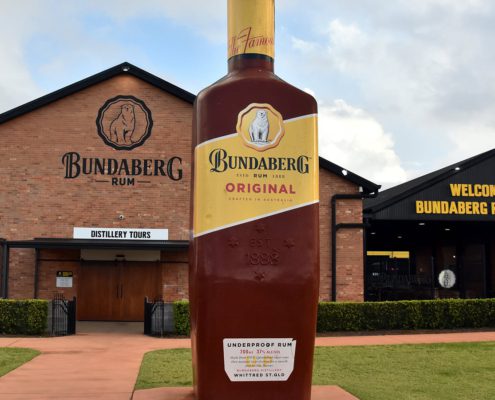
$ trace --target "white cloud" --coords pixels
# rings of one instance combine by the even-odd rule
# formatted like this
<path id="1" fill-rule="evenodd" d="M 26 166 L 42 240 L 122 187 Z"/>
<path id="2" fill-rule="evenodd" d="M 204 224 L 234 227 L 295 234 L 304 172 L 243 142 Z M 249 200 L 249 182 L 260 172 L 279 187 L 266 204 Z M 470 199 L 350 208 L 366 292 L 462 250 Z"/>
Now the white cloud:
<path id="1" fill-rule="evenodd" d="M 365 111 L 352 107 L 342 100 L 336 100 L 331 106 L 319 106 L 319 139 L 320 155 L 362 176 L 367 179 L 386 186 L 399 183 L 406 180 L 407 176 L 394 149 L 394 145 L 391 135 L 386 133 L 380 123 Z"/>
<path id="2" fill-rule="evenodd" d="M 0 112 L 2 112 L 33 99 L 39 95 L 41 91 L 31 75 L 26 58 L 25 47 L 25 43 L 34 32 L 31 25 L 36 18 L 37 14 L 40 9 L 39 5 L 29 2 L 19 3 L 7 2 L 2 4 L 2 11 L 0 14 L 0 35 L 3 39 L 0 43 L 0 53 L 2 62 L 0 62 Z"/>
<path id="3" fill-rule="evenodd" d="M 209 0 L 206 4 L 204 0 L 149 0 L 142 2 L 134 0 L 90 0 L 88 3 L 93 11 L 101 12 L 112 17 L 123 24 L 129 20 L 145 16 L 162 17 L 180 25 L 189 27 L 192 30 L 208 40 L 219 42 L 226 42 L 227 35 L 226 26 L 227 2 L 224 0 Z M 179 36 L 176 40 L 182 40 Z"/>
<path id="4" fill-rule="evenodd" d="M 331 103 L 340 98 L 365 110 L 377 120 L 394 141 L 395 157 L 400 157 L 402 165 L 407 167 L 407 176 L 422 174 L 495 147 L 495 53 L 488 51 L 492 46 L 491 39 L 495 34 L 495 3 L 488 0 L 469 0 L 465 2 L 454 0 L 426 0 L 418 2 L 404 1 L 364 0 L 357 5 L 353 1 L 337 0 L 330 5 L 322 0 L 315 0 L 320 8 L 318 14 L 313 15 L 316 28 L 310 33 L 293 31 L 291 43 L 294 52 L 288 66 L 294 65 L 305 78 L 305 85 L 318 88 L 321 102 Z M 398 177 L 397 171 L 391 174 L 384 170 L 384 175 Z M 376 181 L 381 184 L 384 180 L 378 175 Z M 299 57 L 308 62 L 295 63 Z"/>
<path id="5" fill-rule="evenodd" d="M 46 93 L 43 87 L 45 82 L 39 82 L 44 78 L 49 82 L 50 92 L 85 77 L 122 62 L 137 59 L 154 60 L 154 54 L 149 54 L 145 47 L 130 46 L 125 37 L 115 38 L 108 35 L 118 24 L 129 26 L 129 35 L 133 35 L 135 27 L 132 22 L 144 17 L 161 19 L 164 24 L 175 24 L 188 27 L 204 41 L 226 41 L 225 16 L 225 10 L 219 11 L 219 7 L 226 8 L 223 0 L 211 0 L 206 8 L 203 1 L 191 0 L 174 1 L 152 0 L 145 3 L 127 0 L 109 0 L 103 1 L 89 0 L 85 2 L 48 0 L 41 2 L 34 0 L 24 0 L 20 2 L 9 1 L 2 3 L 2 11 L 0 15 L 0 37 L 5 38 L 0 43 L 0 52 L 2 59 L 0 66 L 0 113 L 30 101 Z M 96 27 L 90 23 L 92 18 L 109 18 L 110 22 L 100 22 Z M 161 39 L 165 40 L 182 41 L 181 37 Z M 161 72 L 161 76 L 167 79 L 174 80 Z M 55 81 L 58 86 L 50 86 Z"/>
<path id="6" fill-rule="evenodd" d="M 405 178 L 404 168 L 408 175 L 424 173 L 495 146 L 495 52 L 490 51 L 495 33 L 495 2 L 491 0 L 424 0 L 413 2 L 409 0 L 362 0 L 358 2 L 346 0 L 277 0 L 277 70 L 284 79 L 301 87 L 316 88 L 321 106 L 322 128 L 326 122 L 346 132 L 369 132 L 364 138 L 355 133 L 347 137 L 336 136 L 328 145 L 332 149 L 327 158 L 380 183 Z M 0 55 L 0 112 L 40 96 L 47 87 L 54 90 L 127 59 L 187 89 L 183 74 L 170 68 L 154 53 L 162 41 L 169 39 L 181 44 L 174 47 L 174 58 L 190 63 L 195 58 L 185 37 L 155 38 L 144 24 L 151 19 L 186 32 L 189 40 L 199 40 L 206 51 L 226 41 L 226 0 L 149 0 L 142 2 L 132 0 L 42 1 L 36 0 L 2 1 L 0 17 Z M 155 45 L 152 52 L 146 46 L 129 48 L 127 37 L 112 37 L 111 32 L 121 31 L 128 27 L 129 35 L 142 34 Z M 353 149 L 360 150 L 380 173 L 372 174 L 354 167 Z M 196 87 L 200 87 L 204 68 L 213 64 L 204 58 L 197 66 Z M 33 42 L 46 46 L 47 50 L 33 63 Z M 366 142 L 374 134 L 379 144 Z M 370 149 L 360 149 L 358 143 L 368 143 Z M 376 160 L 374 152 L 378 152 L 383 158 Z M 101 31 L 92 31 L 96 25 Z M 203 85 L 211 83 L 208 77 Z"/>
<path id="7" fill-rule="evenodd" d="M 0 79 L 0 113 L 9 109 L 15 105 L 19 105 L 33 99 L 41 92 L 31 76 L 23 57 L 22 51 L 20 46 L 16 46 L 11 44 L 7 46 L 4 42 L 0 42 L 0 54 L 10 61 L 0 63 L 0 76 L 8 77 L 8 79 Z"/>

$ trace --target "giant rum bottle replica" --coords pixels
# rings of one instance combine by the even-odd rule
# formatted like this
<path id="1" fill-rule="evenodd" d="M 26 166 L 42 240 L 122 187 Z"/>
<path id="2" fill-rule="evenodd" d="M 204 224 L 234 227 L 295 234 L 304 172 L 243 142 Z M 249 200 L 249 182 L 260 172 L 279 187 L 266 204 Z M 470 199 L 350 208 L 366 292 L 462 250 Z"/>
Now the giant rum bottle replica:
<path id="1" fill-rule="evenodd" d="M 228 75 L 199 94 L 195 103 L 194 138 L 193 238 L 190 278 L 190 289 L 194 384 L 197 400 L 310 400 L 319 277 L 318 170 L 316 103 L 311 96 L 284 82 L 274 74 L 274 0 L 228 0 L 229 42 Z"/>

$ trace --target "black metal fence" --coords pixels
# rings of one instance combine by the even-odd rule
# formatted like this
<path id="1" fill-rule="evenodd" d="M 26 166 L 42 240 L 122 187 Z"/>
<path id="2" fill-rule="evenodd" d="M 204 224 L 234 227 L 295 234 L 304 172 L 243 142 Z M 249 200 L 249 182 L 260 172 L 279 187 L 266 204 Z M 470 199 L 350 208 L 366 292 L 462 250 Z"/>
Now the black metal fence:
<path id="1" fill-rule="evenodd" d="M 72 300 L 66 300 L 62 294 L 56 294 L 53 299 L 51 305 L 51 335 L 58 336 L 71 335 L 76 333 L 76 299 L 74 296 Z"/>
<path id="2" fill-rule="evenodd" d="M 155 300 L 150 302 L 147 296 L 144 300 L 144 334 L 154 336 L 165 336 L 163 335 L 174 333 L 175 331 L 173 315 L 173 304 L 164 302 L 162 299 Z"/>
<path id="3" fill-rule="evenodd" d="M 432 277 L 428 275 L 416 275 L 408 274 L 401 275 L 381 273 L 373 273 L 367 275 L 366 294 L 366 300 L 371 301 L 402 300 L 425 300 L 434 298 L 434 283 Z"/>

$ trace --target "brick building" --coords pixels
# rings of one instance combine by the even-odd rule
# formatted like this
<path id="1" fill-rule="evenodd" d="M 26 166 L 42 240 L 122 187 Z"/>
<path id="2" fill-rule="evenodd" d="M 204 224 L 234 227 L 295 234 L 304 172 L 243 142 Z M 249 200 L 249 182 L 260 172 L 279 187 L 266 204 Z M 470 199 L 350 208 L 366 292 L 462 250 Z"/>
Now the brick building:
<path id="1" fill-rule="evenodd" d="M 124 63 L 0 115 L 0 177 L 3 183 L 0 197 L 1 279 L 2 298 L 52 298 L 55 293 L 78 297 L 78 320 L 142 320 L 144 295 L 152 298 L 161 297 L 169 301 L 187 298 L 190 191 L 191 183 L 192 113 L 193 95 L 128 63 Z M 321 300 L 364 300 L 362 198 L 378 190 L 379 186 L 320 157 Z"/>

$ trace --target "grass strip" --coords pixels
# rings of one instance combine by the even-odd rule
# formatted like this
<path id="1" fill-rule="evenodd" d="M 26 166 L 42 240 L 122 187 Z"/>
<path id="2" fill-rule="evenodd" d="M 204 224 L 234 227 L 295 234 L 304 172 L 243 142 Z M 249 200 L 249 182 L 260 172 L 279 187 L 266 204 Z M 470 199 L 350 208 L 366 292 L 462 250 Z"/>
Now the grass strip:
<path id="1" fill-rule="evenodd" d="M 192 386 L 192 358 L 190 349 L 171 349 L 169 350 L 159 350 L 146 353 L 143 359 L 140 369 L 135 388 L 137 390 L 157 387 Z"/>
<path id="2" fill-rule="evenodd" d="M 495 342 L 472 343 L 369 346 L 317 347 L 315 351 L 313 381 L 314 385 L 338 385 L 362 400 L 439 400 L 464 399 L 491 400 L 495 399 Z M 177 349 L 156 351 L 145 354 L 136 385 L 136 389 L 170 386 L 192 386 L 191 355 L 190 349 Z"/>
<path id="3" fill-rule="evenodd" d="M 22 348 L 12 348 L 0 348 L 0 377 L 17 368 L 27 362 L 31 360 L 35 357 L 41 353 L 37 350 Z"/>

